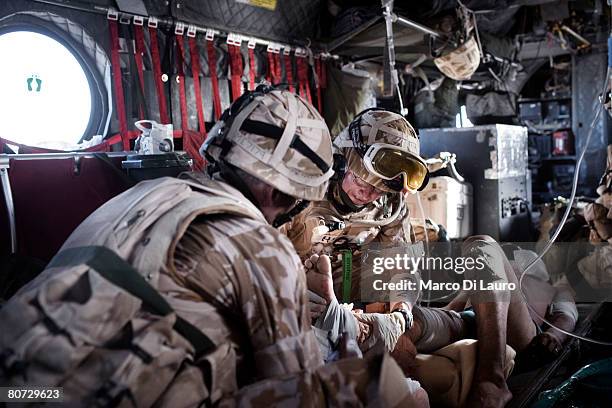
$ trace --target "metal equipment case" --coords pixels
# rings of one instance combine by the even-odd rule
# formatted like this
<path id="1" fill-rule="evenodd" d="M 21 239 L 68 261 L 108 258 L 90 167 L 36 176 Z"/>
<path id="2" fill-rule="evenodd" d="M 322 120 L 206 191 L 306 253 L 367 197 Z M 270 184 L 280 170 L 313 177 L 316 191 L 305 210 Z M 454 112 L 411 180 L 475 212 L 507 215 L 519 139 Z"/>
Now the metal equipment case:
<path id="1" fill-rule="evenodd" d="M 472 216 L 475 234 L 487 234 L 500 241 L 530 241 L 530 215 L 528 206 L 531 200 L 531 193 L 527 164 L 528 157 L 527 146 L 527 129 L 520 126 L 498 124 L 463 128 L 424 129 L 420 131 L 421 151 L 424 156 L 431 157 L 441 151 L 448 151 L 457 154 L 456 166 L 459 172 L 473 187 L 474 212 Z"/>
<path id="2" fill-rule="evenodd" d="M 452 239 L 465 238 L 473 234 L 473 226 L 472 221 L 473 207 L 472 186 L 468 183 L 462 183 L 448 176 L 440 176 L 431 178 L 426 188 L 419 193 L 425 217 L 430 218 L 437 223 L 444 226 L 448 237 Z M 418 205 L 416 194 L 410 195 L 406 198 L 406 203 L 410 211 L 411 217 L 419 219 L 422 215 Z"/>

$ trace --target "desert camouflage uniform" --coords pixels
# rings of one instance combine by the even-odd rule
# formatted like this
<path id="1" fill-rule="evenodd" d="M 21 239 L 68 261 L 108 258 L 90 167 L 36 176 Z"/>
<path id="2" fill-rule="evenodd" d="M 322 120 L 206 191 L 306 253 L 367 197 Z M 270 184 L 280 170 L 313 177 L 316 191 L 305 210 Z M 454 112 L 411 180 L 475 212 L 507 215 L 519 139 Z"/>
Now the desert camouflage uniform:
<path id="1" fill-rule="evenodd" d="M 203 402 L 217 406 L 304 406 L 385 404 L 389 406 L 409 403 L 408 387 L 399 367 L 385 354 L 368 360 L 348 359 L 324 366 L 307 318 L 304 275 L 300 261 L 287 239 L 265 222 L 263 217 L 237 190 L 222 182 L 203 181 L 207 188 L 231 195 L 255 216 L 248 217 L 233 210 L 218 209 L 219 213 L 205 215 L 181 226 L 174 237 L 166 237 L 171 243 L 169 249 L 160 248 L 164 258 L 154 285 L 178 315 L 206 334 L 216 347 L 195 361 L 184 354 L 194 350 L 172 328 L 175 314 L 154 318 L 130 295 L 93 273 L 83 275 L 89 282 L 91 300 L 81 307 L 80 285 L 55 279 L 58 268 L 48 270 L 24 288 L 1 309 L 0 318 L 4 326 L 0 334 L 0 384 L 63 386 L 65 399 L 73 406 L 92 406 L 112 369 L 122 382 L 115 385 L 105 405 L 171 406 L 176 407 L 200 406 Z M 115 312 L 127 313 L 126 307 L 136 314 L 131 325 L 138 349 L 132 350 L 122 343 L 98 342 L 114 333 L 128 316 L 117 316 Z M 116 221 L 104 216 L 123 206 L 121 198 L 131 199 L 130 190 L 94 214 L 76 232 L 77 238 L 107 218 L 111 229 Z M 134 251 L 120 255 L 140 263 L 137 252 L 147 245 L 137 230 L 126 239 L 137 241 Z M 43 324 L 37 320 L 40 313 L 35 311 L 37 301 L 43 301 L 45 313 L 54 317 Z M 22 360 L 25 377 L 15 374 L 12 355 Z M 166 198 L 159 197 L 158 211 L 170 212 Z M 110 236 L 117 241 L 128 233 L 124 230 Z M 157 211 L 138 210 L 142 218 Z M 70 331 L 70 336 L 62 335 L 61 327 Z M 70 248 L 76 238 L 71 236 L 67 244 Z M 27 311 L 18 316 L 10 311 Z M 188 190 L 176 189 L 184 196 Z M 129 224 L 138 230 L 139 223 Z M 157 275 L 152 268 L 148 275 Z M 194 175 L 192 182 L 202 178 Z"/>
<path id="2" fill-rule="evenodd" d="M 348 359 L 324 366 L 308 319 L 303 268 L 289 241 L 274 228 L 257 220 L 225 215 L 194 221 L 178 244 L 174 256 L 174 268 L 170 266 L 162 273 L 159 291 L 165 295 L 177 313 L 194 324 L 210 337 L 217 346 L 216 352 L 206 358 L 212 374 L 211 400 L 225 406 L 257 406 L 285 404 L 311 406 L 335 405 L 343 403 L 357 404 L 374 403 L 377 396 L 368 394 L 365 387 L 377 382 L 379 370 L 369 366 L 374 362 L 358 359 Z M 386 366 L 395 364 L 389 361 Z"/>
<path id="3" fill-rule="evenodd" d="M 281 229 L 289 238 L 303 261 L 313 254 L 323 254 L 330 255 L 332 259 L 334 287 L 338 299 L 342 299 L 341 295 L 343 274 L 341 253 L 342 249 L 350 249 L 352 253 L 352 276 L 350 301 L 358 301 L 361 296 L 360 288 L 361 272 L 361 257 L 363 248 L 359 248 L 371 243 L 378 243 L 400 245 L 412 242 L 410 224 L 407 208 L 403 209 L 397 219 L 387 225 L 381 226 L 374 226 L 359 224 L 358 220 L 379 220 L 389 215 L 398 204 L 396 200 L 390 201 L 385 196 L 364 207 L 361 211 L 345 215 L 341 214 L 330 201 L 321 201 L 312 203 L 309 207 Z M 326 225 L 331 226 L 330 231 L 323 233 Z M 333 231 L 334 226 L 342 227 Z M 330 188 L 339 188 L 334 185 Z"/>

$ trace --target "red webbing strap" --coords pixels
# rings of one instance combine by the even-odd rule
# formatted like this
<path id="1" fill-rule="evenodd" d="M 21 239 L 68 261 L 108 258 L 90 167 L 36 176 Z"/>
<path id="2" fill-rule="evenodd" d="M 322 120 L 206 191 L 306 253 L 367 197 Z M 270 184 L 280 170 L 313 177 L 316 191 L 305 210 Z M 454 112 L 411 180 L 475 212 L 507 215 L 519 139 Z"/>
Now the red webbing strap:
<path id="1" fill-rule="evenodd" d="M 269 50 L 267 53 L 268 69 L 266 73 L 266 81 L 273 85 L 274 62 L 273 54 Z"/>
<path id="2" fill-rule="evenodd" d="M 312 104 L 312 99 L 308 79 L 308 68 L 306 58 L 301 56 L 297 56 L 298 73 L 299 95 L 308 100 L 308 102 Z"/>
<path id="3" fill-rule="evenodd" d="M 122 77 L 119 52 L 120 48 L 118 30 L 118 24 L 116 20 L 109 20 L 109 24 L 111 40 L 111 61 L 113 74 L 113 78 L 117 111 L 117 115 L 119 123 L 120 132 L 122 139 L 124 151 L 130 151 L 130 146 L 129 140 L 127 134 L 128 130 L 122 81 Z"/>
<path id="4" fill-rule="evenodd" d="M 183 148 L 189 157 L 193 159 L 193 168 L 196 170 L 203 170 L 205 162 L 199 152 L 200 147 L 204 141 L 204 137 L 201 133 L 195 132 L 191 130 L 185 130 L 182 132 L 183 144 Z"/>
<path id="5" fill-rule="evenodd" d="M 240 97 L 242 92 L 241 87 L 242 87 L 241 80 L 243 70 L 243 66 L 240 49 L 240 46 L 228 44 L 229 55 L 230 59 L 231 78 L 232 100 L 233 102 Z"/>
<path id="6" fill-rule="evenodd" d="M 214 47 L 214 40 L 207 40 L 207 45 L 208 65 L 210 74 L 213 93 L 213 97 L 214 117 L 216 122 L 219 119 L 222 113 L 221 108 L 220 95 L 219 88 L 216 65 L 217 64 L 216 51 Z"/>
<path id="7" fill-rule="evenodd" d="M 207 134 L 206 131 L 203 107 L 199 75 L 200 77 L 201 68 L 199 58 L 199 52 L 197 46 L 195 37 L 189 37 L 188 40 L 190 52 L 191 60 L 191 64 L 193 80 L 193 84 L 195 92 L 196 103 L 199 127 L 199 131 L 206 137 Z"/>
<path id="8" fill-rule="evenodd" d="M 176 34 L 177 51 L 176 56 L 178 84 L 179 90 L 180 116 L 181 114 L 181 129 L 184 130 L 189 129 L 188 118 L 188 110 L 186 98 L 185 84 L 185 80 L 183 67 L 184 63 L 184 44 L 183 35 Z"/>
<path id="9" fill-rule="evenodd" d="M 249 63 L 249 90 L 254 90 L 255 88 L 256 70 L 256 65 L 254 49 L 249 47 L 248 49 Z"/>
<path id="10" fill-rule="evenodd" d="M 164 86 L 162 80 L 161 63 L 157 35 L 157 29 L 154 27 L 149 27 L 151 53 L 154 76 L 160 116 L 160 120 L 162 124 L 167 124 L 171 123 L 168 116 Z"/>
<path id="11" fill-rule="evenodd" d="M 290 92 L 295 93 L 295 90 L 293 74 L 293 67 L 291 55 L 287 53 L 283 55 L 285 66 L 286 77 Z"/>
<path id="12" fill-rule="evenodd" d="M 181 126 L 183 138 L 183 148 L 187 154 L 191 157 L 198 166 L 203 166 L 197 161 L 200 157 L 199 148 L 204 139 L 203 133 L 198 133 L 190 130 L 188 120 L 188 110 L 185 91 L 185 79 L 183 67 L 184 64 L 185 48 L 183 35 L 176 34 L 178 51 L 177 54 L 177 74 L 179 78 L 179 92 L 181 116 Z M 198 66 L 198 71 L 193 79 L 195 84 L 195 78 L 199 76 L 199 63 Z M 202 116 L 202 127 L 205 133 L 205 126 L 203 122 L 203 114 Z M 192 59 L 192 70 L 194 63 Z M 201 93 L 199 98 L 201 104 Z"/>
<path id="13" fill-rule="evenodd" d="M 280 54 L 277 52 L 273 52 L 268 49 L 267 56 L 268 64 L 268 68 L 267 80 L 273 85 L 279 84 L 282 80 L 282 74 L 280 62 Z"/>
<path id="14" fill-rule="evenodd" d="M 274 66 L 275 70 L 274 75 L 276 79 L 274 84 L 280 84 L 282 81 L 282 71 L 281 64 L 280 53 L 275 53 L 274 56 L 275 65 Z"/>
<path id="15" fill-rule="evenodd" d="M 102 143 L 98 145 L 92 146 L 83 151 L 92 152 L 107 151 L 111 151 L 110 145 L 111 146 L 121 141 L 121 134 L 117 134 L 105 139 Z M 142 133 L 138 130 L 129 130 L 128 133 L 128 139 L 131 140 L 136 138 Z"/>
<path id="16" fill-rule="evenodd" d="M 145 96 L 144 93 L 145 88 L 144 77 L 144 72 L 143 53 L 145 52 L 143 27 L 139 25 L 134 25 L 135 45 L 135 60 L 138 72 L 137 72 L 141 88 L 143 92 L 143 97 Z M 145 117 L 143 106 L 139 106 L 139 117 L 141 120 Z"/>
<path id="17" fill-rule="evenodd" d="M 322 115 L 323 112 L 322 107 L 322 97 L 321 90 L 322 86 L 321 77 L 321 62 L 320 58 L 315 58 L 315 73 L 317 77 L 316 87 L 317 97 L 317 107 L 319 111 Z"/>

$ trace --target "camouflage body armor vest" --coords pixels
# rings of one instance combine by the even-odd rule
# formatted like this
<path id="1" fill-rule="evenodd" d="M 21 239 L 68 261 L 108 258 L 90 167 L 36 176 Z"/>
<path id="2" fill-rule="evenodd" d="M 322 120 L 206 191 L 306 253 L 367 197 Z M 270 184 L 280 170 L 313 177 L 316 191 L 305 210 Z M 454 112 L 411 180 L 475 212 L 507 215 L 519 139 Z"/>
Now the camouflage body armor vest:
<path id="1" fill-rule="evenodd" d="M 5 386 L 63 386 L 64 400 L 84 406 L 141 406 L 164 405 L 163 396 L 180 393 L 180 372 L 215 347 L 203 333 L 178 316 L 155 289 L 162 268 L 173 261 L 174 249 L 190 223 L 198 216 L 220 213 L 265 220 L 258 209 L 223 183 L 209 180 L 198 174 L 191 174 L 191 180 L 168 178 L 145 181 L 109 201 L 88 217 L 71 235 L 43 273 L 19 291 L 0 311 L 0 382 Z"/>

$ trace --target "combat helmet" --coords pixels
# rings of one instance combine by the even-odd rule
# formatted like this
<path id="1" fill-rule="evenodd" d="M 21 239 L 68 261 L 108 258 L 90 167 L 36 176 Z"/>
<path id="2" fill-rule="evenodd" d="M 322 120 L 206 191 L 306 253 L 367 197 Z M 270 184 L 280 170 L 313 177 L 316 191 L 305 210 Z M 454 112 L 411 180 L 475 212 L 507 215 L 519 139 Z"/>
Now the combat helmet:
<path id="1" fill-rule="evenodd" d="M 402 115 L 382 109 L 374 108 L 362 112 L 335 138 L 334 143 L 341 151 L 346 160 L 347 168 L 360 178 L 378 189 L 386 192 L 415 191 L 422 189 L 427 184 L 428 174 L 427 167 L 424 160 L 420 156 L 420 148 L 419 139 L 415 130 Z"/>
<path id="2" fill-rule="evenodd" d="M 301 97 L 285 90 L 276 90 L 269 87 L 261 86 L 254 91 L 245 93 L 226 110 L 210 132 L 210 136 L 200 149 L 200 153 L 211 163 L 224 161 L 259 179 L 288 195 L 303 200 L 322 200 L 325 196 L 330 178 L 333 174 L 333 159 L 331 137 L 327 125 L 315 108 Z"/>

